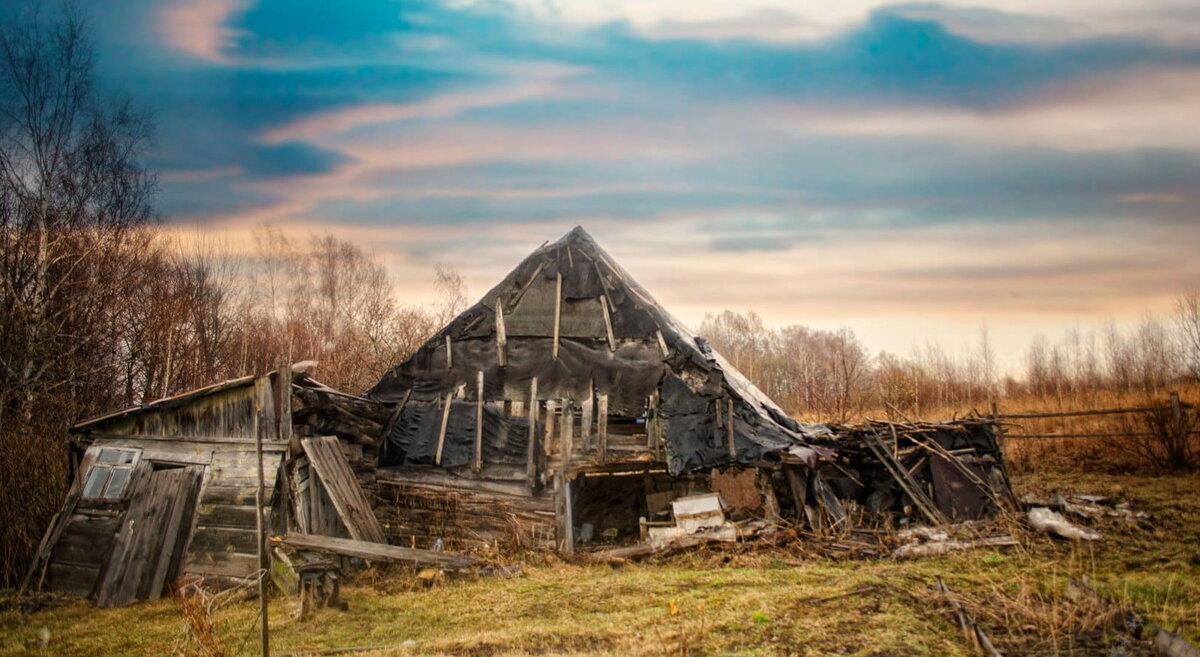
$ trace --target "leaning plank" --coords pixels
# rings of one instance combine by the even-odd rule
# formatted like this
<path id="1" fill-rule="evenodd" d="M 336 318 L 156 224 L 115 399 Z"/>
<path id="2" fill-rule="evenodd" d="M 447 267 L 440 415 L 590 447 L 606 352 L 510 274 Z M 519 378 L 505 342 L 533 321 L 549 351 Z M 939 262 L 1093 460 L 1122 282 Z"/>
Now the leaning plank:
<path id="1" fill-rule="evenodd" d="M 382 543 L 386 542 L 382 529 L 345 458 L 337 438 L 326 436 L 302 439 L 302 446 L 333 504 L 335 511 L 352 538 L 362 541 Z"/>
<path id="2" fill-rule="evenodd" d="M 376 543 L 314 535 L 288 533 L 277 540 L 296 548 L 326 552 L 364 559 L 369 561 L 414 563 L 420 565 L 437 567 L 445 569 L 465 569 L 480 564 L 475 558 L 464 555 Z"/>

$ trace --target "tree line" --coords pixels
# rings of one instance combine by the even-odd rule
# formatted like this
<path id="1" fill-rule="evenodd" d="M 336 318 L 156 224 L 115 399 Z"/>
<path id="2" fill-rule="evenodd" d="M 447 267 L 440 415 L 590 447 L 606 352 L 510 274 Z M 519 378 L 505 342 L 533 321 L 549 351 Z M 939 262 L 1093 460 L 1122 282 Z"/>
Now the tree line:
<path id="1" fill-rule="evenodd" d="M 926 343 L 908 356 L 870 351 L 851 329 L 819 330 L 795 325 L 771 330 L 753 310 L 742 313 L 730 311 L 706 315 L 698 331 L 721 353 L 787 411 L 814 421 L 845 422 L 868 414 L 917 417 L 975 410 L 986 413 L 994 400 L 1035 400 L 1079 408 L 1094 407 L 1107 395 L 1160 399 L 1174 386 L 1200 381 L 1200 290 L 1181 292 L 1171 316 L 1147 316 L 1134 326 L 1123 329 L 1114 323 L 1092 330 L 1071 329 L 1055 342 L 1039 334 L 1027 348 L 1021 373 L 1000 374 L 986 327 L 981 329 L 977 345 L 965 353 L 951 354 L 935 343 Z"/>

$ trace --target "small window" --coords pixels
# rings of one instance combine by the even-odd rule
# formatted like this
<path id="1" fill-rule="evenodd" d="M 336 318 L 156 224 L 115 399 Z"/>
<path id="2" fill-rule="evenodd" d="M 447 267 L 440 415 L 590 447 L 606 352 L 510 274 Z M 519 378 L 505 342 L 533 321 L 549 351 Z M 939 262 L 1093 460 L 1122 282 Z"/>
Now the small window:
<path id="1" fill-rule="evenodd" d="M 84 498 L 113 500 L 120 499 L 130 479 L 137 455 L 137 451 L 131 450 L 106 448 L 101 450 L 95 462 L 89 470 L 83 486 L 82 494 Z"/>

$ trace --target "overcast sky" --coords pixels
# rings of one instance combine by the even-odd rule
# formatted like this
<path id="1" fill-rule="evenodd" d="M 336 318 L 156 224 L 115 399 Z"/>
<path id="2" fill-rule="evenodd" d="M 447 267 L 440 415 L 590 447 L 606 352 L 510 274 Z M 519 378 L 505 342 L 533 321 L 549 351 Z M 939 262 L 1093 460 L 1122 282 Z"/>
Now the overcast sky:
<path id="1" fill-rule="evenodd" d="M 1181 288 L 1200 282 L 1200 4 L 1192 0 L 1032 0 L 890 4 L 868 0 L 360 1 L 302 0 L 124 0 L 88 4 L 99 40 L 103 73 L 153 110 L 159 128 L 151 163 L 162 175 L 161 212 L 173 227 L 243 239 L 261 221 L 289 230 L 326 230 L 369 247 L 391 267 L 404 298 L 422 302 L 431 295 L 433 262 L 457 267 L 477 298 L 534 248 L 580 223 L 674 313 L 695 327 L 706 311 L 754 309 L 771 325 L 851 326 L 874 348 L 904 353 L 932 338 L 955 350 L 973 343 L 983 322 L 1006 361 L 1015 362 L 1031 336 L 1166 311 Z"/>

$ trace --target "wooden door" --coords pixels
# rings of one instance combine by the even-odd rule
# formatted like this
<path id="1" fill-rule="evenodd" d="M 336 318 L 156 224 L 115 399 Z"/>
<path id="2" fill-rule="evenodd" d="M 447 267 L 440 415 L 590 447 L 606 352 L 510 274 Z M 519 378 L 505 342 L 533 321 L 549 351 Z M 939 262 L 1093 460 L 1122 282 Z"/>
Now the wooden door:
<path id="1" fill-rule="evenodd" d="M 149 470 L 132 492 L 130 506 L 123 519 L 98 591 L 97 605 L 103 607 L 124 605 L 137 600 L 157 600 L 182 572 L 182 556 L 190 531 L 204 467 L 198 466 L 160 468 L 146 463 Z"/>

